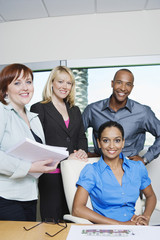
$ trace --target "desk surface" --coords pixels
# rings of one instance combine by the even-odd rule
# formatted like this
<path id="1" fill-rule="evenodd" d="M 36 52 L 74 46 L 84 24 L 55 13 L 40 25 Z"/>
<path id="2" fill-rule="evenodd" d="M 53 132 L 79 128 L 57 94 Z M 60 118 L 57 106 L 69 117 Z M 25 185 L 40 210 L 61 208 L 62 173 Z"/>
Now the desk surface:
<path id="1" fill-rule="evenodd" d="M 71 225 L 77 226 L 77 224 L 73 224 L 69 223 L 66 225 L 68 225 L 66 229 L 65 229 L 57 235 L 53 237 L 51 237 L 45 234 L 46 231 L 52 235 L 56 233 L 58 231 L 62 229 L 60 226 L 51 224 L 43 223 L 27 232 L 23 227 L 29 228 L 39 223 L 37 222 L 28 222 L 8 221 L 0 221 L 0 239 L 5 240 L 47 240 L 51 239 L 58 240 L 66 240 L 68 234 L 70 229 Z M 137 240 L 148 239 L 157 239 L 159 240 L 160 232 L 160 225 L 159 227 L 155 227 L 135 226 L 123 226 L 123 230 L 124 229 L 127 228 L 131 229 L 133 228 L 137 235 L 135 239 Z M 114 228 L 119 229 L 117 228 L 122 228 L 120 225 L 112 226 L 111 225 L 107 227 L 110 229 Z M 84 228 L 93 228 L 93 225 L 89 226 L 90 225 L 80 225 Z M 79 229 L 76 229 L 76 237 L 72 238 L 73 239 L 78 239 L 77 237 Z M 94 228 L 99 228 L 98 224 L 97 226 L 94 226 Z M 146 235 L 146 237 L 144 237 L 144 232 Z M 141 235 L 142 233 L 142 236 L 138 236 Z M 90 238 L 93 239 L 93 237 Z"/>
<path id="2" fill-rule="evenodd" d="M 58 240 L 65 240 L 67 237 L 71 224 L 66 224 L 69 226 L 57 235 L 53 237 L 50 237 L 44 233 L 47 232 L 51 234 L 51 235 L 63 228 L 59 227 L 61 226 L 44 223 L 29 231 L 26 231 L 23 227 L 29 228 L 38 223 L 36 222 L 27 222 L 9 221 L 0 221 L 0 239 L 5 240 L 47 240 L 51 239 Z"/>

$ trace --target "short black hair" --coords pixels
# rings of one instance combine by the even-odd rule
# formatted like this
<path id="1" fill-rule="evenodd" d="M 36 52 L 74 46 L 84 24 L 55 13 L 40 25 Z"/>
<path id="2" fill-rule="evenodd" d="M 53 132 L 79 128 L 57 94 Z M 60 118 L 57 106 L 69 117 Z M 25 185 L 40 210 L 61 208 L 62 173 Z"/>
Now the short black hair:
<path id="1" fill-rule="evenodd" d="M 98 139 L 100 140 L 101 139 L 101 135 L 104 129 L 106 128 L 115 127 L 119 129 L 122 135 L 122 139 L 124 139 L 124 130 L 122 126 L 122 125 L 115 121 L 108 121 L 104 123 L 99 127 L 98 134 Z"/>
<path id="2" fill-rule="evenodd" d="M 134 76 L 132 72 L 128 69 L 124 68 L 125 69 L 121 69 L 116 72 L 114 76 L 113 81 L 115 81 L 115 79 L 118 73 L 122 71 L 123 71 L 127 72 L 131 74 L 133 78 L 133 82 L 134 80 Z"/>

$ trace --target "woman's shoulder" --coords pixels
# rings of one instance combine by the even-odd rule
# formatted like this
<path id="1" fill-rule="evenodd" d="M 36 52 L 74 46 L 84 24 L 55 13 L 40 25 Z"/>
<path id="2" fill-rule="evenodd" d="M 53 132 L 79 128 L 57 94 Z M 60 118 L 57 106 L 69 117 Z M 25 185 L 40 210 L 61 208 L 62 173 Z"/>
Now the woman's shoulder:
<path id="1" fill-rule="evenodd" d="M 14 111 L 11 110 L 13 109 L 11 105 L 7 104 L 9 105 L 6 105 L 1 102 L 0 103 L 0 113 L 1 119 L 0 132 L 3 131 L 4 126 L 8 123 L 6 122 L 10 122 L 10 118 L 14 115 L 14 117 L 17 117 L 17 113 L 16 115 Z"/>
<path id="2" fill-rule="evenodd" d="M 5 114 L 5 105 L 4 104 L 0 102 L 0 110 L 1 120 L 1 122 L 3 118 L 4 120 Z"/>
<path id="3" fill-rule="evenodd" d="M 142 161 L 138 160 L 140 161 L 129 160 L 131 159 L 126 158 L 126 159 L 125 163 L 126 162 L 130 168 L 135 169 L 135 171 L 138 171 L 138 168 L 140 170 L 146 168 L 144 164 L 143 165 Z"/>
<path id="4" fill-rule="evenodd" d="M 83 172 L 87 173 L 85 172 L 89 173 L 88 172 L 95 174 L 97 171 L 97 162 L 93 162 L 95 163 L 90 163 L 86 164 L 84 168 L 83 167 Z"/>
<path id="5" fill-rule="evenodd" d="M 93 186 L 97 181 L 99 184 L 101 176 L 102 175 L 98 174 L 98 173 L 96 165 L 96 163 L 88 163 L 82 170 L 80 174 L 79 180 L 79 184 L 81 181 L 85 182 L 85 184 L 89 183 L 91 184 L 92 182 Z"/>
<path id="6" fill-rule="evenodd" d="M 31 106 L 30 111 L 33 112 L 38 112 L 36 111 L 40 112 L 38 111 L 43 111 L 45 107 L 46 106 L 50 103 L 44 103 L 41 101 L 36 103 L 35 103 Z"/>
<path id="7" fill-rule="evenodd" d="M 70 105 L 68 104 L 70 111 L 77 112 L 81 114 L 80 108 L 76 105 L 74 105 L 70 107 Z"/>
<path id="8" fill-rule="evenodd" d="M 38 102 L 34 103 L 31 107 L 32 108 L 36 107 L 40 107 L 42 104 L 42 102 Z"/>
<path id="9" fill-rule="evenodd" d="M 1 117 L 4 117 L 5 112 L 11 112 L 9 111 L 13 108 L 9 105 L 6 105 L 1 102 L 0 103 L 0 113 Z"/>
<path id="10" fill-rule="evenodd" d="M 0 103 L 0 110 L 3 110 L 4 109 L 4 105 L 1 101 Z"/>

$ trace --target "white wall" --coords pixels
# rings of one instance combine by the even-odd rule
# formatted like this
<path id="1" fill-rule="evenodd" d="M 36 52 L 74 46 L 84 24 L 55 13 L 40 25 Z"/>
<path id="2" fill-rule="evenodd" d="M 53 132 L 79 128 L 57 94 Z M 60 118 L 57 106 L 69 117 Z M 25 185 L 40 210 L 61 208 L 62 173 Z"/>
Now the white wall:
<path id="1" fill-rule="evenodd" d="M 69 59 L 82 59 L 101 58 L 126 56 L 155 55 L 160 54 L 160 33 L 159 29 L 160 17 L 160 10 L 154 10 L 150 11 L 140 11 L 120 13 L 97 14 L 89 15 L 59 17 L 11 22 L 7 23 L 0 23 L 0 65 L 16 62 L 26 63 L 31 62 L 38 62 Z"/>

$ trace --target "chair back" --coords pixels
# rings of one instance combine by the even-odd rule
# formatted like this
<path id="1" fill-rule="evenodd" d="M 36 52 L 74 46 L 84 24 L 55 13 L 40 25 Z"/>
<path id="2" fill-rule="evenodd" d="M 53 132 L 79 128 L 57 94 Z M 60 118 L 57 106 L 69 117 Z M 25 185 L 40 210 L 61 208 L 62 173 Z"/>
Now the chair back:
<path id="1" fill-rule="evenodd" d="M 65 160 L 61 162 L 61 170 L 63 183 L 64 189 L 65 194 L 67 203 L 69 210 L 70 214 L 72 211 L 72 206 L 73 202 L 77 187 L 76 186 L 76 182 L 78 181 L 81 170 L 83 169 L 86 164 L 97 162 L 100 159 L 98 158 L 88 158 L 88 160 L 87 162 L 76 160 Z M 87 207 L 88 207 L 93 210 L 91 202 L 90 197 L 88 198 Z"/>
<path id="2" fill-rule="evenodd" d="M 65 194 L 68 207 L 70 214 L 72 213 L 72 208 L 73 202 L 77 187 L 76 186 L 76 182 L 78 181 L 80 174 L 81 170 L 83 169 L 86 164 L 91 164 L 98 161 L 100 158 L 98 157 L 96 158 L 88 158 L 88 160 L 87 162 L 76 160 L 65 160 L 61 162 L 61 170 L 63 183 L 64 189 Z M 135 210 L 136 208 L 135 214 L 140 215 L 138 214 L 142 214 L 144 205 L 144 201 L 141 200 L 140 197 L 139 197 L 136 203 Z M 90 197 L 88 197 L 87 206 L 88 208 L 93 209 L 92 206 L 91 202 Z"/>

